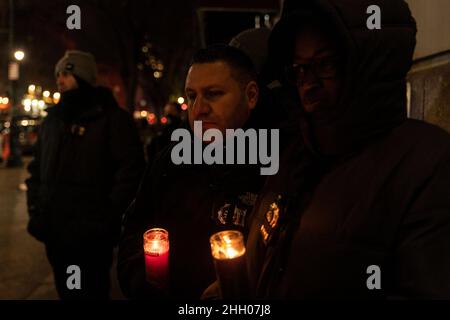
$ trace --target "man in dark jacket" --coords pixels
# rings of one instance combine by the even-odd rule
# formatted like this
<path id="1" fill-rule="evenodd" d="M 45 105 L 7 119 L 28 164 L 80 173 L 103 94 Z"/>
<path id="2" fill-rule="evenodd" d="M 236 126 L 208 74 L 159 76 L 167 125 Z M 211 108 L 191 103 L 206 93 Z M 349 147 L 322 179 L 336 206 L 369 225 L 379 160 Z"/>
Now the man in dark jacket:
<path id="1" fill-rule="evenodd" d="M 216 279 L 209 241 L 210 236 L 216 232 L 225 229 L 238 229 L 246 234 L 248 217 L 252 209 L 264 178 L 260 173 L 258 165 L 191 165 L 187 164 L 175 165 L 170 158 L 174 144 L 163 151 L 146 174 L 135 202 L 135 207 L 127 214 L 123 236 L 119 249 L 118 275 L 122 290 L 129 298 L 164 297 L 156 288 L 146 283 L 143 244 L 143 233 L 149 228 L 160 227 L 168 230 L 170 242 L 170 283 L 166 297 L 199 299 L 206 288 Z M 239 50 L 228 46 L 214 46 L 199 51 L 194 57 L 186 81 L 186 94 L 188 101 L 188 115 L 191 128 L 196 120 L 202 120 L 204 128 L 213 128 L 225 133 L 225 129 L 274 128 L 268 124 L 272 121 L 262 105 L 257 105 L 259 91 L 256 81 L 256 74 L 249 58 Z"/>
<path id="2" fill-rule="evenodd" d="M 411 66 L 415 45 L 416 25 L 404 0 L 376 0 L 382 14 L 382 30 L 370 30 L 366 27 L 367 9 L 374 1 L 359 0 L 349 1 L 327 0 L 285 1 L 282 18 L 272 32 L 269 45 L 271 56 L 287 70 L 287 78 L 297 89 L 302 106 L 303 135 L 299 144 L 287 149 L 281 158 L 279 175 L 270 178 L 257 207 L 247 243 L 247 251 L 252 285 L 256 297 L 272 298 L 450 298 L 450 135 L 437 127 L 418 121 L 406 119 L 406 75 Z"/>
<path id="3" fill-rule="evenodd" d="M 95 87 L 96 67 L 93 55 L 78 51 L 68 51 L 56 66 L 57 85 L 61 95 L 61 101 L 50 110 L 40 129 L 34 158 L 28 168 L 31 175 L 26 181 L 28 188 L 28 206 L 30 217 L 28 231 L 46 246 L 47 255 L 54 272 L 57 291 L 61 299 L 106 299 L 109 295 L 109 274 L 112 261 L 113 247 L 117 244 L 121 225 L 121 217 L 131 201 L 137 189 L 144 166 L 143 150 L 131 116 L 125 111 L 118 107 L 110 91 L 105 88 Z M 81 288 L 77 287 L 75 277 L 69 289 L 68 279 L 74 271 L 72 264 L 78 267 L 81 274 Z"/>

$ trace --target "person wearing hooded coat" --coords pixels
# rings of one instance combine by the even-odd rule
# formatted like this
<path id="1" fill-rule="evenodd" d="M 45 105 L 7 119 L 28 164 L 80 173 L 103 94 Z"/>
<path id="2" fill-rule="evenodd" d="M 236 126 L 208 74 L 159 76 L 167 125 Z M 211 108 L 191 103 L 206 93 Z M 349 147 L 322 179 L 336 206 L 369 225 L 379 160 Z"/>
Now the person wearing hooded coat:
<path id="1" fill-rule="evenodd" d="M 365 0 L 343 1 L 334 0 L 286 1 L 280 20 L 272 31 L 269 42 L 269 55 L 281 72 L 293 69 L 294 86 L 298 89 L 298 104 L 301 108 L 302 136 L 281 155 L 279 174 L 269 178 L 256 205 L 247 243 L 247 257 L 250 283 L 255 298 L 287 299 L 316 298 L 450 298 L 450 140 L 450 135 L 439 127 L 406 118 L 406 75 L 411 66 L 415 46 L 416 24 L 404 0 L 384 0 L 376 1 L 382 12 L 382 30 L 369 30 L 366 25 L 366 10 L 374 1 Z M 312 53 L 311 43 L 329 44 L 324 48 L 338 56 L 331 64 L 307 57 L 309 65 L 301 55 Z M 337 99 L 326 108 L 327 89 L 338 81 Z"/>
<path id="2" fill-rule="evenodd" d="M 121 218 L 137 190 L 145 163 L 141 142 L 131 115 L 119 107 L 109 89 L 95 85 L 96 77 L 96 67 L 94 57 L 89 53 L 72 50 L 66 53 L 57 64 L 55 70 L 58 87 L 62 93 L 59 103 L 50 108 L 39 130 L 38 139 L 33 159 L 27 168 L 31 176 L 26 180 L 29 217 L 28 232 L 45 245 L 48 259 L 53 269 L 56 288 L 61 299 L 108 299 L 110 286 L 110 269 L 112 264 L 113 250 L 119 239 L 121 228 Z M 75 275 L 79 267 L 80 282 L 73 281 L 68 278 Z M 75 284 L 74 288 L 68 287 L 69 283 Z"/>

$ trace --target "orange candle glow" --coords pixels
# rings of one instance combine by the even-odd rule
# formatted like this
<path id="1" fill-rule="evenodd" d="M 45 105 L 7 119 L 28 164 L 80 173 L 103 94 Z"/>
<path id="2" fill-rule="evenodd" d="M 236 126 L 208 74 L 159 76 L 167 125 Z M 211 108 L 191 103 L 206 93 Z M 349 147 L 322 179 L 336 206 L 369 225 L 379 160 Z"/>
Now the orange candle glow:
<path id="1" fill-rule="evenodd" d="M 248 279 L 245 260 L 245 251 L 244 238 L 241 232 L 237 231 L 223 231 L 215 234 L 210 238 L 211 250 L 214 261 L 217 277 L 221 291 L 222 298 L 226 299 L 231 298 L 244 298 L 248 297 Z"/>

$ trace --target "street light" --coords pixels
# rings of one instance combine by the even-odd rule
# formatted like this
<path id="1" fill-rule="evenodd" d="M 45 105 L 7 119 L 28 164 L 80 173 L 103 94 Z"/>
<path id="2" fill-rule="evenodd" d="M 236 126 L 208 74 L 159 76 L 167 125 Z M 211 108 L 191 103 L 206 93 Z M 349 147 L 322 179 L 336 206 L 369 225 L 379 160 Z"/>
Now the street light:
<path id="1" fill-rule="evenodd" d="M 9 114 L 10 122 L 10 138 L 9 140 L 10 154 L 7 161 L 7 167 L 14 167 L 21 166 L 23 163 L 21 157 L 21 149 L 19 135 L 20 137 L 20 129 L 17 123 L 18 117 L 19 115 L 17 103 L 17 83 L 19 80 L 19 62 L 24 59 L 25 53 L 21 50 L 15 50 L 14 40 L 15 0 L 8 0 L 9 7 L 8 42 L 8 55 L 9 59 L 8 72 L 8 79 L 10 83 L 10 116 Z"/>
<path id="2" fill-rule="evenodd" d="M 10 82 L 10 100 L 11 104 L 10 111 L 10 121 L 11 125 L 10 130 L 10 138 L 9 142 L 10 150 L 10 154 L 7 161 L 7 166 L 12 167 L 21 166 L 23 163 L 21 158 L 22 154 L 20 142 L 20 125 L 18 124 L 18 120 L 20 113 L 17 104 L 17 88 L 20 75 L 20 63 L 25 57 L 24 50 L 10 50 L 12 56 L 9 63 L 8 70 L 8 79 Z M 13 43 L 12 32 L 10 35 L 10 49 L 14 47 Z M 12 30 L 12 24 L 10 27 L 10 33 Z"/>
<path id="3" fill-rule="evenodd" d="M 17 61 L 22 61 L 24 59 L 25 55 L 24 51 L 20 50 L 17 50 L 14 52 L 14 56 Z"/>

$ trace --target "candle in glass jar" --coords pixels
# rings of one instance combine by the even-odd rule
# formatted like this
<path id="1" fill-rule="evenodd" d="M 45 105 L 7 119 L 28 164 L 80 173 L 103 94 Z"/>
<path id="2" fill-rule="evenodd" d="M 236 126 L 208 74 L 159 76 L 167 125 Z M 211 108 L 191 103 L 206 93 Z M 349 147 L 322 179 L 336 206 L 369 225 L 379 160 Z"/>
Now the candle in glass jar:
<path id="1" fill-rule="evenodd" d="M 223 231 L 215 234 L 210 238 L 211 249 L 214 260 L 215 267 L 221 293 L 223 299 L 233 298 L 231 299 L 248 298 L 249 293 L 248 284 L 248 279 L 245 258 L 245 250 L 244 239 L 242 233 L 238 231 Z"/>
<path id="2" fill-rule="evenodd" d="M 168 232 L 164 229 L 158 228 L 154 228 L 144 232 L 144 250 L 146 270 L 146 280 L 159 288 L 166 289 L 168 285 L 169 261 L 169 237 Z"/>

